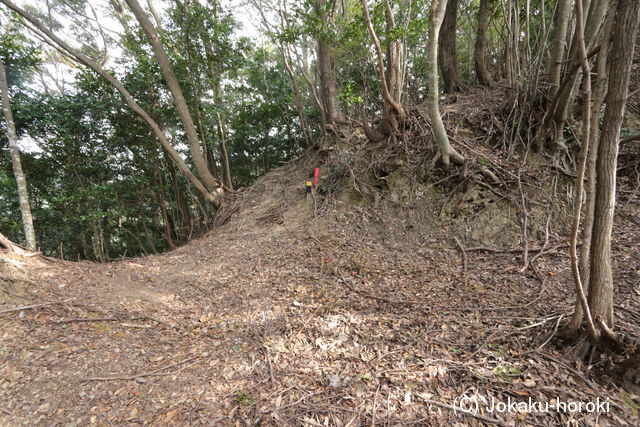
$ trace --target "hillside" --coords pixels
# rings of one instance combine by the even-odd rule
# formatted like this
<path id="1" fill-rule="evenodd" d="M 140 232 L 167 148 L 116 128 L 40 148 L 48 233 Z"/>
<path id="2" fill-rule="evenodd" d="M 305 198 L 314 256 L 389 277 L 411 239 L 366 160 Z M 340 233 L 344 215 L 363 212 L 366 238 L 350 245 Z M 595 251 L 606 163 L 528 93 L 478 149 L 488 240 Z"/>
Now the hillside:
<path id="1" fill-rule="evenodd" d="M 464 123 L 456 125 L 455 115 L 468 117 L 474 102 L 460 98 L 444 110 L 459 146 L 469 156 L 486 158 L 498 175 L 514 172 L 525 184 L 489 185 L 479 171 L 437 169 L 413 181 L 414 166 L 433 154 L 426 148 L 417 148 L 409 130 L 404 145 L 371 147 L 357 128 L 344 128 L 301 157 L 270 172 L 245 191 L 229 197 L 216 219 L 217 227 L 208 234 L 168 253 L 108 263 L 72 262 L 3 253 L 1 284 L 0 415 L 1 424 L 117 425 L 130 424 L 179 425 L 479 425 L 484 422 L 506 425 L 550 425 L 567 424 L 634 425 L 638 415 L 638 389 L 633 370 L 620 370 L 619 359 L 596 361 L 589 371 L 566 352 L 572 349 L 556 337 L 559 323 L 571 312 L 574 294 L 567 252 L 567 210 L 560 200 L 570 192 L 570 180 L 539 162 L 520 167 L 521 159 L 496 156 Z M 637 339 L 640 316 L 638 200 L 630 180 L 622 176 L 614 236 L 617 326 L 632 341 Z M 488 413 L 470 414 L 452 410 L 463 395 L 482 407 L 495 400 L 585 402 L 610 399 L 610 413 Z M 319 192 L 310 199 L 303 186 L 316 166 L 323 169 Z M 529 258 L 523 270 L 521 197 L 529 205 L 526 253 Z"/>

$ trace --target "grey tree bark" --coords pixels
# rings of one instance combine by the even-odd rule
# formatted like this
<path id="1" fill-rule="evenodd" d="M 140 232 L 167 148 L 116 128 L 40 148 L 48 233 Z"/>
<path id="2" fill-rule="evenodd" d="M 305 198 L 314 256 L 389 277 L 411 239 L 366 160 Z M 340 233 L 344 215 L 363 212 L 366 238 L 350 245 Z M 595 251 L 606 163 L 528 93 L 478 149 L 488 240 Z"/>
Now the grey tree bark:
<path id="1" fill-rule="evenodd" d="M 202 153 L 202 148 L 198 137 L 196 128 L 181 88 L 175 74 L 167 53 L 151 21 L 140 5 L 137 0 L 125 0 L 134 15 L 140 24 L 147 36 L 166 82 L 172 95 L 174 102 L 188 140 L 192 157 L 199 177 L 202 182 L 209 191 L 213 191 L 219 187 L 219 183 L 211 173 Z"/>
<path id="2" fill-rule="evenodd" d="M 138 103 L 122 84 L 100 66 L 80 51 L 73 48 L 57 36 L 44 24 L 30 13 L 14 4 L 9 0 L 0 0 L 0 2 L 27 20 L 45 36 L 44 40 L 54 48 L 71 57 L 80 63 L 84 64 L 106 80 L 121 94 L 128 106 L 148 124 L 152 132 L 169 155 L 179 169 L 185 176 L 203 195 L 208 201 L 216 205 L 220 205 L 219 194 L 210 192 L 200 179 L 189 169 L 189 167 L 171 144 L 160 127 Z"/>
<path id="3" fill-rule="evenodd" d="M 490 86 L 492 82 L 491 76 L 486 67 L 486 37 L 493 0 L 481 0 L 480 2 L 478 14 L 478 26 L 476 35 L 474 55 L 474 70 L 479 83 L 485 86 Z"/>
<path id="4" fill-rule="evenodd" d="M 456 152 L 450 144 L 440 113 L 439 106 L 438 63 L 438 37 L 444 16 L 447 4 L 447 0 L 433 0 L 431 5 L 428 38 L 428 111 L 432 124 L 434 137 L 438 146 L 440 157 L 444 166 L 448 167 L 450 163 L 450 159 L 457 163 L 464 163 L 464 157 L 460 154 Z"/>
<path id="5" fill-rule="evenodd" d="M 6 71 L 2 61 L 0 58 L 0 88 L 2 100 L 3 113 L 7 130 L 8 144 L 11 155 L 12 164 L 18 190 L 19 201 L 27 249 L 31 251 L 36 251 L 36 240 L 29 200 L 27 185 L 25 176 L 22 168 L 20 154 L 17 144 L 17 139 L 11 106 Z"/>
<path id="6" fill-rule="evenodd" d="M 613 282 L 611 262 L 611 240 L 615 203 L 617 158 L 619 145 L 619 137 L 627 101 L 628 87 L 638 25 L 640 3 L 636 0 L 618 0 L 609 63 L 609 81 L 608 90 L 605 100 L 606 105 L 596 165 L 597 172 L 596 185 L 596 195 L 591 253 L 589 305 L 594 318 L 601 318 L 608 328 L 613 328 L 614 321 L 613 312 Z"/>
<path id="7" fill-rule="evenodd" d="M 571 15 L 572 5 L 572 1 L 568 0 L 558 0 L 556 3 L 556 13 L 554 19 L 554 36 L 552 44 L 551 56 L 549 61 L 549 75 L 548 79 L 551 86 L 550 91 L 550 98 L 554 97 L 560 84 L 561 72 L 566 49 L 566 42 L 568 26 Z"/>
<path id="8" fill-rule="evenodd" d="M 546 142 L 550 140 L 552 148 L 558 148 L 562 139 L 564 126 L 570 114 L 575 99 L 576 91 L 581 73 L 569 73 L 562 79 L 561 86 L 555 103 L 552 103 L 544 121 L 536 138 L 536 149 L 541 152 Z M 588 51 L 597 43 L 600 27 L 603 23 L 604 15 L 609 6 L 609 0 L 582 0 L 584 9 L 589 9 L 588 15 L 583 20 L 585 27 L 585 44 Z M 580 63 L 580 54 L 576 35 L 574 31 L 568 57 L 568 65 Z M 567 34 L 567 39 L 571 38 L 571 34 Z"/>
<path id="9" fill-rule="evenodd" d="M 438 42 L 438 65 L 442 74 L 444 85 L 444 92 L 448 94 L 452 94 L 462 89 L 464 85 L 460 80 L 456 45 L 456 34 L 458 10 L 458 0 L 442 0 L 447 3 L 444 17 L 441 26 Z"/>
<path id="10" fill-rule="evenodd" d="M 587 321 L 587 325 L 589 334 L 593 340 L 597 340 L 599 335 L 596 329 L 591 312 L 588 306 L 585 289 L 580 272 L 578 256 L 577 255 L 577 244 L 583 200 L 583 188 L 585 171 L 587 163 L 587 158 L 590 141 L 591 119 L 591 72 L 588 60 L 584 37 L 583 5 L 582 0 L 578 0 L 576 7 L 577 13 L 576 38 L 579 48 L 583 73 L 585 77 L 583 87 L 583 108 L 582 131 L 582 144 L 580 153 L 578 170 L 576 181 L 576 194 L 574 204 L 574 214 L 571 237 L 570 248 L 571 266 L 576 290 L 577 298 L 580 302 L 583 314 Z"/>
<path id="11" fill-rule="evenodd" d="M 394 40 L 388 43 L 387 50 L 386 67 L 381 43 L 374 28 L 368 8 L 367 0 L 362 0 L 362 4 L 364 13 L 364 20 L 369 34 L 373 42 L 376 53 L 379 77 L 382 88 L 383 100 L 383 133 L 394 138 L 399 124 L 404 121 L 406 114 L 401 102 L 402 96 L 402 80 L 401 63 L 403 59 L 402 45 Z M 385 1 L 385 19 L 387 31 L 391 32 L 396 29 L 392 11 L 389 2 Z"/>
<path id="12" fill-rule="evenodd" d="M 591 117 L 586 168 L 586 202 L 579 258 L 579 272 L 583 286 L 587 293 L 590 288 L 590 251 L 592 239 L 596 188 L 596 160 L 599 143 L 600 131 L 600 112 L 606 93 L 608 78 L 607 62 L 610 42 L 615 15 L 615 0 L 612 9 L 608 12 L 603 31 L 602 46 L 598 54 L 597 65 L 597 78 L 593 93 L 590 116 Z M 566 330 L 568 336 L 576 336 L 584 320 L 584 312 L 582 303 L 578 297 L 575 304 L 574 312 Z"/>
<path id="13" fill-rule="evenodd" d="M 336 58 L 331 46 L 324 37 L 321 35 L 317 37 L 317 63 L 319 74 L 322 100 L 326 123 L 334 123 L 345 119 L 340 110 L 337 98 L 337 88 L 335 71 L 336 65 Z M 326 13 L 327 0 L 317 0 L 315 7 L 318 15 L 327 28 L 333 23 L 336 4 L 335 0 L 333 2 L 333 7 L 331 13 Z"/>

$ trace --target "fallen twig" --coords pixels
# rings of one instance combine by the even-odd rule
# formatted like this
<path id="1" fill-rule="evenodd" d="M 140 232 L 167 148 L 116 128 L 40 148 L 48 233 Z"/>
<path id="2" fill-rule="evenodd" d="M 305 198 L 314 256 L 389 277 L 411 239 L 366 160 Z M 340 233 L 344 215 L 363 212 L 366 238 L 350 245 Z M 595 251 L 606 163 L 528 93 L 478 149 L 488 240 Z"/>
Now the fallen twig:
<path id="1" fill-rule="evenodd" d="M 465 274 L 467 267 L 467 256 L 466 251 L 456 236 L 454 236 L 455 241 L 459 248 L 461 252 L 463 263 L 462 269 L 462 273 Z"/>
<path id="2" fill-rule="evenodd" d="M 8 410 L 3 407 L 0 407 L 0 412 L 2 412 L 6 414 L 6 415 L 13 416 L 12 412 Z"/>
<path id="3" fill-rule="evenodd" d="M 121 323 L 120 325 L 123 327 L 131 328 L 148 329 L 152 328 L 152 326 L 150 325 L 143 325 L 127 323 Z"/>
<path id="4" fill-rule="evenodd" d="M 517 253 L 526 251 L 524 248 L 497 248 L 487 247 L 481 246 L 483 247 L 478 247 L 466 248 L 466 252 L 473 251 L 479 251 L 497 253 Z M 549 248 L 549 251 L 568 247 L 570 245 L 567 243 L 562 243 Z M 528 253 L 534 252 L 538 252 L 542 251 L 546 249 L 543 245 L 542 247 L 528 248 Z"/>
<path id="5" fill-rule="evenodd" d="M 579 371 L 568 364 L 548 354 L 541 352 L 536 353 L 552 361 L 565 367 L 575 375 L 581 379 L 593 390 L 597 392 L 599 391 L 595 384 L 587 378 Z"/>
<path id="6" fill-rule="evenodd" d="M 114 317 L 105 317 L 103 318 L 76 318 L 68 319 L 52 322 L 52 324 L 62 324 L 80 322 L 93 322 L 112 321 L 116 321 L 120 320 Z"/>
<path id="7" fill-rule="evenodd" d="M 549 215 L 546 222 L 545 229 L 545 238 L 540 250 L 537 254 L 533 256 L 529 262 L 529 263 L 533 268 L 534 263 L 537 259 L 538 258 L 544 254 L 549 241 L 549 225 L 551 216 Z"/>
<path id="8" fill-rule="evenodd" d="M 77 297 L 71 298 L 63 300 L 45 303 L 25 306 L 17 307 L 0 311 L 0 315 L 9 313 L 16 312 L 38 308 L 52 305 L 61 304 L 65 303 L 70 301 L 80 299 Z"/>
<path id="9" fill-rule="evenodd" d="M 265 346 L 263 347 L 268 363 L 269 373 L 272 384 L 276 384 L 275 379 L 273 372 L 273 368 L 271 358 L 269 353 L 269 349 Z"/>
<path id="10" fill-rule="evenodd" d="M 523 264 L 519 271 L 519 272 L 523 272 L 527 269 L 529 265 L 528 256 L 529 252 L 528 239 L 528 215 L 529 215 L 523 190 L 520 178 L 520 170 L 518 173 L 518 188 L 521 196 L 522 212 L 523 216 L 522 223 L 522 237 L 524 246 L 523 255 Z"/>
<path id="11" fill-rule="evenodd" d="M 548 344 L 555 335 L 558 329 L 559 325 L 561 321 L 565 314 L 561 314 L 558 318 L 556 322 L 552 331 L 542 344 L 537 347 L 536 350 L 538 351 L 542 349 L 546 344 Z"/>
<path id="12" fill-rule="evenodd" d="M 161 372 L 166 370 L 183 364 L 191 361 L 197 358 L 199 356 L 195 356 L 157 369 L 152 371 L 136 374 L 129 376 L 102 377 L 92 377 L 84 379 L 83 381 L 106 381 L 129 380 L 136 380 L 134 379 L 150 376 L 157 376 L 170 375 L 175 372 Z"/>

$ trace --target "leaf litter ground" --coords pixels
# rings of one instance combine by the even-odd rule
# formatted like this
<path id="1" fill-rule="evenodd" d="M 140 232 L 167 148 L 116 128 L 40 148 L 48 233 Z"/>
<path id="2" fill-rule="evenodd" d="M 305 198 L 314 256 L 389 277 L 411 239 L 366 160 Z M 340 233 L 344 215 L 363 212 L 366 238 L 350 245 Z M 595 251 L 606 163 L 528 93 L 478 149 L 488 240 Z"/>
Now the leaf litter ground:
<path id="1" fill-rule="evenodd" d="M 327 209 L 315 215 L 298 183 L 305 179 L 298 166 L 286 165 L 270 173 L 229 205 L 230 219 L 210 234 L 170 253 L 106 264 L 45 261 L 24 267 L 30 279 L 4 279 L 1 310 L 49 302 L 64 302 L 0 314 L 0 420 L 1 424 L 112 425 L 134 424 L 173 425 L 479 425 L 491 422 L 504 425 L 638 425 L 638 390 L 603 372 L 607 359 L 588 369 L 565 355 L 554 334 L 561 317 L 570 313 L 573 291 L 566 248 L 538 258 L 536 271 L 517 272 L 521 254 L 468 251 L 463 259 L 460 249 L 446 234 L 424 236 L 396 221 L 377 217 L 373 208 Z M 638 217 L 629 203 L 618 218 L 615 249 L 619 329 L 633 336 L 639 316 Z M 609 413 L 516 412 L 488 413 L 485 407 L 492 397 L 500 401 L 610 401 Z M 462 395 L 469 409 L 479 407 L 475 416 L 452 410 Z"/>

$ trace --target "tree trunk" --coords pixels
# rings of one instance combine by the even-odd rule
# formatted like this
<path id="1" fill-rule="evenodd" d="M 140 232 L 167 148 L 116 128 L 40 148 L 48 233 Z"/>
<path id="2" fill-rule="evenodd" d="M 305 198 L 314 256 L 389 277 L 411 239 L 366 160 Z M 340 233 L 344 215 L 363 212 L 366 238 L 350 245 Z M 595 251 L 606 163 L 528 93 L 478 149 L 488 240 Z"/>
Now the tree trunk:
<path id="1" fill-rule="evenodd" d="M 219 205 L 220 203 L 218 194 L 210 192 L 200 179 L 191 171 L 181 156 L 171 144 L 158 124 L 135 100 L 125 87 L 109 73 L 79 50 L 73 48 L 57 36 L 51 31 L 41 22 L 30 13 L 12 3 L 10 0 L 0 0 L 1 2 L 35 26 L 41 32 L 49 38 L 44 41 L 57 49 L 61 49 L 67 53 L 80 63 L 85 65 L 109 82 L 121 95 L 124 99 L 127 105 L 147 123 L 154 135 L 179 169 L 185 176 L 203 195 L 207 200 L 215 205 Z"/>
<path id="2" fill-rule="evenodd" d="M 6 71 L 2 60 L 0 60 L 0 88 L 2 99 L 3 112 L 7 130 L 8 143 L 15 177 L 18 189 L 20 207 L 27 249 L 31 251 L 36 251 L 36 240 L 28 194 L 26 179 L 22 169 L 19 150 L 17 144 L 17 138 L 10 101 Z"/>
<path id="3" fill-rule="evenodd" d="M 486 67 L 486 42 L 487 44 L 486 34 L 488 29 L 489 19 L 491 12 L 493 0 L 481 0 L 480 2 L 478 14 L 478 25 L 475 44 L 474 59 L 475 73 L 479 83 L 485 86 L 490 86 L 492 83 L 492 78 Z"/>
<path id="4" fill-rule="evenodd" d="M 440 115 L 439 106 L 438 71 L 438 36 L 445 12 L 446 4 L 446 0 L 432 0 L 430 15 L 428 47 L 428 111 L 432 124 L 434 136 L 439 149 L 439 155 L 444 166 L 448 167 L 452 158 L 456 163 L 464 163 L 464 157 L 455 151 L 451 146 Z"/>
<path id="5" fill-rule="evenodd" d="M 217 126 L 219 138 L 222 163 L 224 179 L 225 184 L 229 189 L 233 190 L 232 177 L 231 166 L 224 123 L 224 119 L 221 113 L 217 113 Z"/>
<path id="6" fill-rule="evenodd" d="M 385 62 L 381 44 L 372 23 L 367 4 L 367 0 L 362 0 L 365 24 L 368 32 L 374 44 L 377 60 L 379 79 L 382 87 L 383 103 L 383 130 L 386 135 L 394 135 L 399 123 L 403 121 L 405 117 L 405 112 L 401 103 L 402 89 L 398 82 L 400 66 L 400 48 L 398 43 L 391 41 L 387 47 L 387 68 L 385 71 Z M 386 1 L 386 28 L 390 33 L 395 30 L 395 25 L 390 5 Z M 395 74 L 389 78 L 388 73 L 390 69 Z"/>
<path id="7" fill-rule="evenodd" d="M 192 117 L 190 113 L 184 96 L 166 51 L 153 25 L 140 5 L 137 0 L 125 0 L 134 15 L 140 24 L 146 34 L 154 52 L 162 73 L 172 95 L 175 106 L 178 113 L 189 143 L 190 151 L 199 177 L 205 186 L 209 191 L 213 191 L 219 187 L 219 183 L 212 175 L 202 154 L 202 149 Z"/>
<path id="8" fill-rule="evenodd" d="M 441 25 L 438 43 L 438 64 L 443 77 L 444 87 L 444 92 L 448 94 L 452 94 L 462 89 L 462 84 L 459 77 L 456 43 L 456 25 L 458 10 L 458 0 L 448 0 L 446 7 L 446 11 Z"/>
<path id="9" fill-rule="evenodd" d="M 551 86 L 550 91 L 550 98 L 554 97 L 560 84 L 561 72 L 566 50 L 566 42 L 568 26 L 571 14 L 572 1 L 566 0 L 559 0 L 555 3 L 557 4 L 556 14 L 554 18 L 555 27 L 549 66 L 549 75 L 548 79 Z"/>
<path id="10" fill-rule="evenodd" d="M 520 9 L 519 0 L 512 0 L 506 5 L 505 18 L 508 32 L 505 47 L 505 53 L 506 75 L 509 86 L 515 89 L 520 73 L 519 44 L 520 30 L 520 26 L 519 13 Z"/>
<path id="11" fill-rule="evenodd" d="M 599 52 L 597 62 L 597 75 L 590 115 L 591 117 L 588 153 L 586 168 L 587 179 L 586 184 L 586 204 L 583 224 L 582 243 L 580 248 L 579 273 L 585 290 L 590 289 L 590 251 L 592 239 L 596 188 L 596 162 L 600 133 L 600 112 L 606 93 L 608 77 L 607 68 L 607 63 L 609 47 L 615 15 L 615 9 L 607 13 L 603 35 L 602 47 Z M 574 312 L 566 330 L 568 336 L 576 336 L 584 318 L 584 312 L 581 301 L 577 297 L 575 305 Z"/>
<path id="12" fill-rule="evenodd" d="M 585 290 L 579 268 L 579 262 L 577 254 L 577 242 L 579 230 L 583 198 L 583 190 L 584 178 L 587 161 L 588 150 L 590 145 L 591 107 L 591 78 L 590 67 L 587 56 L 584 37 L 583 8 L 582 1 L 578 0 L 576 7 L 577 14 L 576 39 L 579 47 L 582 70 L 585 77 L 583 88 L 582 147 L 581 147 L 575 188 L 576 194 L 574 204 L 574 214 L 570 244 L 571 267 L 575 285 L 577 297 L 580 302 L 584 316 L 587 321 L 588 332 L 593 340 L 597 340 L 599 335 L 595 327 L 592 315 L 588 307 Z"/>
<path id="13" fill-rule="evenodd" d="M 615 205 L 616 177 L 617 159 L 619 144 L 619 137 L 626 105 L 631 64 L 633 59 L 635 39 L 638 27 L 638 15 L 640 4 L 637 0 L 618 0 L 609 64 L 609 81 L 603 125 L 596 165 L 597 170 L 596 195 L 591 253 L 589 305 L 594 318 L 600 317 L 609 328 L 613 328 L 613 283 L 611 263 L 611 238 Z"/>
<path id="14" fill-rule="evenodd" d="M 160 16 L 158 12 L 153 3 L 153 0 L 146 0 L 150 11 L 155 21 L 157 30 L 162 32 L 162 26 Z"/>
<path id="15" fill-rule="evenodd" d="M 317 39 L 317 61 L 320 80 L 321 93 L 326 123 L 334 123 L 345 119 L 340 110 L 337 97 L 337 90 L 335 70 L 336 64 L 336 60 L 334 52 L 330 45 L 321 34 Z M 334 18 L 334 10 L 330 13 L 326 13 L 327 0 L 317 0 L 316 5 L 316 12 L 326 29 L 332 26 Z"/>
<path id="16" fill-rule="evenodd" d="M 568 80 L 566 84 L 563 84 L 556 103 L 552 106 L 554 110 L 549 112 L 551 119 L 541 130 L 546 135 L 553 141 L 558 142 L 562 140 L 565 123 L 571 112 L 572 107 L 574 103 L 576 88 L 579 84 L 580 73 L 575 73 L 564 77 Z M 610 0 L 590 0 L 589 14 L 586 18 L 585 27 L 585 44 L 588 51 L 595 44 L 599 26 L 602 24 L 604 15 Z M 569 60 L 568 64 L 575 64 L 580 62 L 580 54 L 575 32 L 574 33 L 569 55 Z M 543 142 L 538 142 L 539 147 Z"/>

